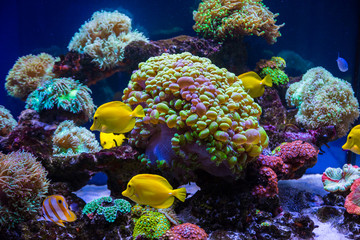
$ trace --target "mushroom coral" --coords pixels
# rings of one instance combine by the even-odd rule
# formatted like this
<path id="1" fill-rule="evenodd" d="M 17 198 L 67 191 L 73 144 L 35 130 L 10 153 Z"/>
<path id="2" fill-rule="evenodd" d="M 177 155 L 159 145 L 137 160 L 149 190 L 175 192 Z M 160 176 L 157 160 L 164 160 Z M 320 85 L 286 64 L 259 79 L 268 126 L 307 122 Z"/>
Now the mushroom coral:
<path id="1" fill-rule="evenodd" d="M 347 196 L 345 201 L 345 205 L 344 205 L 348 213 L 353 214 L 360 215 L 360 179 L 356 179 L 358 180 L 355 180 L 351 187 L 351 193 Z"/>
<path id="2" fill-rule="evenodd" d="M 356 179 L 360 178 L 360 170 L 357 166 L 353 166 L 350 164 L 345 164 L 342 169 L 340 168 L 330 168 L 332 167 L 327 168 L 323 174 L 322 178 L 323 186 L 324 184 L 324 189 L 329 192 L 343 192 L 348 190 Z"/>
<path id="3" fill-rule="evenodd" d="M 248 163 L 254 160 L 268 144 L 268 138 L 265 131 L 258 123 L 258 119 L 261 114 L 261 108 L 245 91 L 240 80 L 232 73 L 223 68 L 217 68 L 209 59 L 194 56 L 186 51 L 185 53 L 171 55 L 167 54 L 151 58 L 144 62 L 139 64 L 139 69 L 132 74 L 130 83 L 124 91 L 123 100 L 131 105 L 143 105 L 146 117 L 136 120 L 135 128 L 131 132 L 129 142 L 141 148 L 146 149 L 146 155 L 143 159 L 145 163 L 172 167 L 178 175 L 184 177 L 196 169 L 200 168 L 216 176 L 228 176 L 239 177 Z"/>

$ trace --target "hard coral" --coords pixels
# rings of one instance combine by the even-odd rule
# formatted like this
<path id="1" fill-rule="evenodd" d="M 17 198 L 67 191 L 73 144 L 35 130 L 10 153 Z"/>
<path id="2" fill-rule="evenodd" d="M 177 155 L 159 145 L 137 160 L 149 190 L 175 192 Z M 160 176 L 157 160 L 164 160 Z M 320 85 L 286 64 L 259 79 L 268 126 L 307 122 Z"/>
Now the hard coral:
<path id="1" fill-rule="evenodd" d="M 76 126 L 73 121 L 67 121 L 69 120 L 63 122 L 59 125 L 55 131 L 52 139 L 53 143 L 53 152 L 55 156 L 68 156 L 75 155 L 79 154 L 83 152 L 89 152 L 87 153 L 97 152 L 101 150 L 101 148 L 94 134 L 85 128 Z"/>
<path id="2" fill-rule="evenodd" d="M 7 110 L 4 106 L 0 105 L 0 136 L 5 136 L 7 135 L 14 129 L 17 124 L 16 120 L 14 119 L 9 110 Z"/>
<path id="3" fill-rule="evenodd" d="M 28 99 L 26 101 L 26 107 L 35 110 L 40 113 L 41 119 L 50 122 L 54 121 L 73 120 L 78 123 L 85 123 L 92 117 L 95 111 L 95 106 L 90 95 L 91 91 L 89 88 L 70 78 L 55 78 L 45 82 L 29 95 Z"/>
<path id="4" fill-rule="evenodd" d="M 46 171 L 31 153 L 20 151 L 5 155 L 0 153 L 0 228 L 13 227 L 17 224 L 25 220 L 32 218 L 36 214 L 42 199 L 47 192 L 49 183 L 46 178 Z"/>
<path id="5" fill-rule="evenodd" d="M 300 109 L 296 115 L 296 121 L 308 128 L 313 129 L 323 126 L 327 126 L 334 125 L 338 134 L 338 138 L 344 136 L 353 122 L 359 117 L 359 104 L 354 94 L 351 84 L 341 79 L 333 77 L 333 75 L 322 67 L 311 68 L 306 74 L 304 74 L 301 81 L 291 84 L 287 91 L 286 96 L 287 102 L 290 107 L 296 107 Z"/>
<path id="6" fill-rule="evenodd" d="M 169 230 L 168 231 L 165 235 L 169 235 L 167 237 L 163 237 L 164 240 L 166 239 L 177 240 L 206 240 L 208 239 L 208 235 L 206 234 L 205 230 L 194 224 L 189 223 L 185 223 L 173 227 Z"/>
<path id="7" fill-rule="evenodd" d="M 214 0 L 203 0 L 199 5 L 198 10 L 193 13 L 194 17 L 193 17 L 196 22 L 192 29 L 206 38 L 213 38 L 222 41 L 228 38 L 238 38 L 244 35 L 255 35 L 264 37 L 268 43 L 272 44 L 276 42 L 277 37 L 281 36 L 279 28 L 285 25 L 275 25 L 278 14 L 273 14 L 262 2 L 262 0 L 226 0 L 222 1 Z"/>
<path id="8" fill-rule="evenodd" d="M 353 214 L 360 215 L 360 179 L 356 179 L 358 180 L 355 180 L 351 187 L 351 193 L 347 196 L 345 201 L 345 205 L 344 205 L 348 213 Z"/>
<path id="9" fill-rule="evenodd" d="M 123 60 L 124 54 L 124 49 L 131 41 L 141 41 L 148 42 L 147 38 L 141 33 L 136 31 L 131 31 L 131 19 L 125 15 L 120 13 L 117 11 L 112 12 L 98 11 L 93 14 L 91 20 L 85 23 L 75 35 L 70 42 L 68 47 L 69 51 L 76 51 L 80 53 L 84 53 L 90 55 L 98 66 L 103 69 L 109 69 L 114 68 Z"/>
<path id="10" fill-rule="evenodd" d="M 322 180 L 324 187 L 325 190 L 329 192 L 343 192 L 348 190 L 356 179 L 360 178 L 360 168 L 356 166 L 352 166 L 351 164 L 345 164 L 342 169 L 340 168 L 332 168 L 330 167 L 326 169 L 322 176 Z"/>
<path id="11" fill-rule="evenodd" d="M 5 86 L 8 92 L 11 96 L 26 100 L 27 96 L 39 86 L 42 82 L 46 80 L 52 76 L 52 68 L 54 64 L 55 60 L 50 54 L 42 53 L 38 55 L 27 55 L 19 58 L 13 67 L 9 72 L 6 78 L 6 82 Z"/>
<path id="12" fill-rule="evenodd" d="M 156 164 L 160 167 L 166 165 L 174 168 L 180 173 L 190 173 L 197 168 L 201 168 L 214 175 L 239 177 L 247 163 L 253 161 L 268 144 L 268 138 L 264 130 L 257 122 L 262 110 L 244 90 L 240 81 L 234 74 L 213 65 L 208 59 L 194 56 L 189 53 L 173 54 L 175 55 L 164 54 L 158 57 L 150 58 L 147 62 L 139 64 L 139 70 L 132 75 L 128 88 L 124 89 L 123 101 L 132 105 L 142 104 L 144 108 L 146 116 L 137 120 L 136 125 L 131 134 L 129 141 L 139 147 L 146 148 L 147 162 L 151 164 Z M 185 174 L 179 174 L 185 178 Z"/>
<path id="13" fill-rule="evenodd" d="M 169 229 L 171 225 L 169 221 L 165 216 L 165 215 L 159 212 L 147 211 L 138 219 L 134 219 L 135 223 L 135 226 L 133 231 L 133 235 L 134 239 L 137 239 L 137 237 L 142 237 L 146 239 L 158 239 Z"/>

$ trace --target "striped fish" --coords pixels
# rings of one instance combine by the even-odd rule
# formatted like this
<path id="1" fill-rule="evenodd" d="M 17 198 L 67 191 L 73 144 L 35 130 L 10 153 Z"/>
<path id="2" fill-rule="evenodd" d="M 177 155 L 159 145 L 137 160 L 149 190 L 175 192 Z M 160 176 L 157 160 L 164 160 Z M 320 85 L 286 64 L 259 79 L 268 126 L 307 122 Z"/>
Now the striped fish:
<path id="1" fill-rule="evenodd" d="M 66 226 L 62 223 L 65 222 L 72 222 L 76 220 L 77 218 L 74 212 L 70 210 L 70 209 L 65 199 L 62 195 L 51 195 L 46 198 L 43 202 L 42 207 L 42 211 L 43 215 L 38 221 L 44 220 L 49 221 L 51 221 L 60 226 L 64 227 Z"/>

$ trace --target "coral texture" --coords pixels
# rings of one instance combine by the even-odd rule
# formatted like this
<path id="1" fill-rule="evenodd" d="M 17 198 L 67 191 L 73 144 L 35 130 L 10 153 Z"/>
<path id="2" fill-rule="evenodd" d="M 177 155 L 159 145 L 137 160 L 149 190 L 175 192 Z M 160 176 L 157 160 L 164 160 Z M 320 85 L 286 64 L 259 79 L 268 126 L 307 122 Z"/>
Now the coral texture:
<path id="1" fill-rule="evenodd" d="M 9 110 L 7 110 L 4 106 L 0 105 L 0 136 L 5 136 L 9 134 L 15 127 L 17 125 L 17 121 L 14 119 Z"/>
<path id="2" fill-rule="evenodd" d="M 0 153 L 0 228 L 12 227 L 21 222 L 29 219 L 35 216 L 43 198 L 47 192 L 49 183 L 46 178 L 46 171 L 31 153 L 19 151 L 5 155 Z"/>
<path id="3" fill-rule="evenodd" d="M 325 190 L 329 192 L 343 192 L 348 190 L 356 179 L 360 178 L 360 168 L 357 166 L 353 166 L 350 164 L 345 164 L 342 169 L 340 168 L 334 168 L 328 167 L 325 171 L 322 176 L 322 180 L 324 187 Z"/>
<path id="4" fill-rule="evenodd" d="M 259 74 L 263 79 L 266 75 L 270 75 L 272 80 L 273 84 L 277 85 L 281 84 L 285 84 L 289 82 L 289 79 L 284 70 L 286 66 L 286 63 L 284 59 L 280 57 L 273 57 L 269 60 L 265 60 L 263 59 L 258 62 L 255 71 L 259 73 Z"/>
<path id="5" fill-rule="evenodd" d="M 131 134 L 129 141 L 139 147 L 146 149 L 146 161 L 150 164 L 156 164 L 160 167 L 166 165 L 188 173 L 197 168 L 201 168 L 214 175 L 223 176 L 240 176 L 247 163 L 253 161 L 268 144 L 268 138 L 262 127 L 258 125 L 258 119 L 262 110 L 244 90 L 241 83 L 237 77 L 223 68 L 221 69 L 212 64 L 208 59 L 194 56 L 189 53 L 183 53 L 174 55 L 164 54 L 158 57 L 150 58 L 147 62 L 139 64 L 139 70 L 132 75 L 129 86 L 124 90 L 123 101 L 132 105 L 142 104 L 146 115 L 143 119 L 137 119 L 136 125 Z"/>
<path id="6" fill-rule="evenodd" d="M 52 77 L 52 69 L 55 62 L 55 58 L 50 55 L 45 53 L 42 53 L 38 55 L 27 55 L 19 58 L 13 67 L 9 72 L 6 78 L 6 82 L 5 86 L 9 95 L 25 100 L 29 94 L 33 91 L 44 81 Z"/>
<path id="7" fill-rule="evenodd" d="M 308 128 L 313 129 L 326 126 L 334 125 L 339 137 L 345 136 L 351 125 L 359 116 L 359 104 L 354 94 L 351 84 L 341 79 L 335 77 L 328 71 L 321 67 L 317 67 L 309 70 L 303 76 L 301 81 L 291 84 L 287 91 L 286 96 L 287 102 L 290 107 L 296 107 L 299 109 L 296 115 L 296 121 Z"/>
<path id="8" fill-rule="evenodd" d="M 165 234 L 167 230 L 169 230 L 171 225 L 169 221 L 164 214 L 154 211 L 146 211 L 137 219 L 133 219 L 135 223 L 135 226 L 133 232 L 133 236 L 135 240 L 138 237 L 142 237 L 146 239 L 158 239 L 163 235 Z"/>
<path id="9" fill-rule="evenodd" d="M 351 192 L 346 198 L 344 206 L 346 209 L 348 213 L 353 214 L 360 215 L 360 179 L 356 179 L 358 180 L 355 180 L 351 187 Z"/>
<path id="10" fill-rule="evenodd" d="M 112 12 L 102 11 L 98 11 L 93 14 L 91 20 L 85 23 L 74 36 L 68 46 L 69 51 L 76 51 L 80 53 L 84 53 L 90 55 L 98 66 L 105 69 L 114 68 L 124 59 L 124 49 L 131 41 L 141 41 L 148 42 L 147 38 L 142 33 L 131 30 L 131 19 L 127 16 L 116 11 Z"/>
<path id="11" fill-rule="evenodd" d="M 278 14 L 273 14 L 262 2 L 262 0 L 225 0 L 221 1 L 215 0 L 203 0 L 199 5 L 198 10 L 193 13 L 193 17 L 196 23 L 193 27 L 194 30 L 205 38 L 213 38 L 222 41 L 228 38 L 238 38 L 244 35 L 255 35 L 264 37 L 268 43 L 272 44 L 276 42 L 277 37 L 281 36 L 279 28 L 285 25 L 275 25 Z"/>
<path id="12" fill-rule="evenodd" d="M 192 223 L 185 223 L 173 227 L 169 230 L 168 231 L 166 235 L 169 235 L 163 239 L 180 240 L 206 240 L 208 239 L 208 235 L 206 234 L 205 230 Z"/>
<path id="13" fill-rule="evenodd" d="M 95 134 L 83 127 L 79 127 L 75 125 L 73 121 L 66 120 L 68 121 L 64 121 L 59 125 L 54 133 L 52 140 L 53 144 L 53 152 L 55 156 L 67 156 L 76 155 L 85 152 L 89 153 L 101 151 L 101 147 L 99 143 L 96 139 Z"/>
<path id="14" fill-rule="evenodd" d="M 91 91 L 89 88 L 70 78 L 55 78 L 45 82 L 29 95 L 28 99 L 26 101 L 26 107 L 37 111 L 40 115 L 42 119 L 49 121 L 54 121 L 73 120 L 79 123 L 87 122 L 93 115 L 95 111 L 95 106 L 90 95 Z"/>

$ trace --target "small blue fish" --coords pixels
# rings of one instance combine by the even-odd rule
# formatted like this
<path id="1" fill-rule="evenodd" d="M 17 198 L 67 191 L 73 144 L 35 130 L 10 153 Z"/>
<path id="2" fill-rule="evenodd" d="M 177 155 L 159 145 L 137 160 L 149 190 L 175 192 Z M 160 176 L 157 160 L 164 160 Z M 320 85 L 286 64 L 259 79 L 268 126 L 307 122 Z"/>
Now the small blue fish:
<path id="1" fill-rule="evenodd" d="M 348 69 L 348 64 L 345 59 L 344 59 L 339 56 L 339 52 L 338 55 L 338 59 L 336 60 L 338 65 L 339 70 L 342 72 L 346 72 Z"/>

